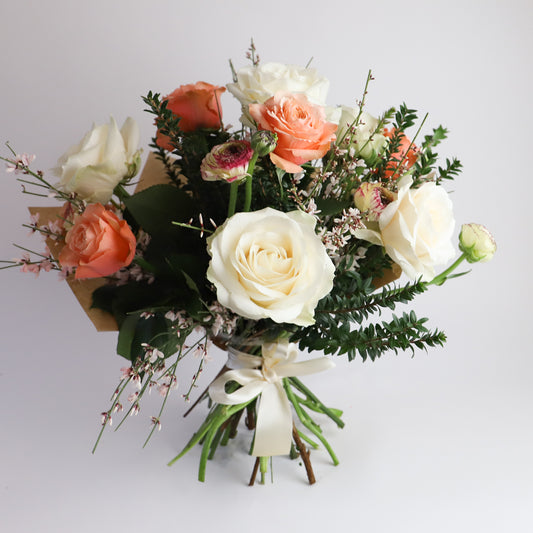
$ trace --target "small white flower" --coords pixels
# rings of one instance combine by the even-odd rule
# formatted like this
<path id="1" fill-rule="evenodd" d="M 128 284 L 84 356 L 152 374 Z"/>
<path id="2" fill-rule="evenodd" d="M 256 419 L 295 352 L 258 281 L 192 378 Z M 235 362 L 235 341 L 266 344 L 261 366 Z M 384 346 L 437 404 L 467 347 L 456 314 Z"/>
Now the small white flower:
<path id="1" fill-rule="evenodd" d="M 16 174 L 23 172 L 24 173 L 26 168 L 32 163 L 36 156 L 29 154 L 26 153 L 22 154 L 17 154 L 14 159 L 12 163 L 6 163 L 6 172 L 10 173 L 13 172 Z"/>

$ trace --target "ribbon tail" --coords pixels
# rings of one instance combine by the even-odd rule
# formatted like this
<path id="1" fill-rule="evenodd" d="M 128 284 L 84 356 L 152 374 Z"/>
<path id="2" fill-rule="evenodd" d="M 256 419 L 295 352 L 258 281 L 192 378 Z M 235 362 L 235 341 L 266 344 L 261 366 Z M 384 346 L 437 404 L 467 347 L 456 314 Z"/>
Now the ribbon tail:
<path id="1" fill-rule="evenodd" d="M 258 407 L 256 428 L 254 444 L 252 455 L 264 457 L 278 455 L 284 455 L 289 454 L 292 440 L 292 431 L 293 425 L 291 407 L 281 381 L 268 384 L 262 391 Z"/>
<path id="2" fill-rule="evenodd" d="M 325 371 L 335 367 L 335 363 L 328 357 L 317 358 L 298 362 L 290 362 L 278 366 L 275 373 L 280 377 L 302 376 Z"/>

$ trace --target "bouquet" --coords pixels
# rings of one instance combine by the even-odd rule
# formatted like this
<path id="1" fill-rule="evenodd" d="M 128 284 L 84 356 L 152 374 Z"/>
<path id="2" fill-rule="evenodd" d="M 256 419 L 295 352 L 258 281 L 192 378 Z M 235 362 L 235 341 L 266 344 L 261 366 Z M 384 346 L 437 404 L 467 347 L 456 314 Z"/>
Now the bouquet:
<path id="1" fill-rule="evenodd" d="M 161 417 L 169 396 L 183 380 L 179 362 L 195 356 L 200 364 L 182 395 L 188 401 L 197 387 L 211 344 L 229 353 L 216 379 L 196 398 L 207 402 L 208 414 L 186 446 L 170 464 L 200 444 L 199 480 L 205 480 L 207 461 L 244 426 L 250 431 L 250 455 L 254 457 L 250 485 L 259 473 L 263 483 L 273 456 L 286 455 L 303 460 L 310 484 L 315 481 L 309 451 L 323 445 L 335 465 L 339 462 L 320 425 L 327 417 L 342 429 L 342 410 L 328 406 L 304 384 L 304 375 L 331 370 L 334 355 L 374 360 L 385 352 L 412 351 L 444 344 L 446 335 L 410 310 L 384 321 L 380 311 L 410 304 L 417 295 L 463 273 L 454 272 L 462 262 L 487 262 L 497 250 L 491 234 L 480 224 L 463 224 L 457 250 L 452 241 L 455 227 L 452 204 L 444 186 L 459 175 L 462 164 L 455 158 L 439 164 L 436 148 L 448 133 L 441 125 L 420 137 L 427 115 L 419 124 L 417 112 L 402 104 L 374 118 L 364 105 L 372 74 L 368 73 L 362 97 L 355 106 L 326 106 L 328 81 L 313 68 L 260 62 L 252 42 L 248 55 L 251 64 L 233 72 L 233 80 L 225 87 L 203 82 L 183 85 L 167 96 L 150 92 L 142 99 L 154 119 L 155 133 L 147 161 L 134 190 L 130 188 L 141 167 L 138 125 L 129 117 L 120 129 L 114 119 L 93 128 L 58 160 L 54 181 L 32 167 L 33 156 L 14 151 L 2 158 L 23 186 L 23 192 L 58 199 L 58 207 L 31 208 L 30 229 L 46 238 L 46 249 L 38 253 L 22 247 L 22 256 L 4 263 L 3 268 L 18 266 L 25 272 L 57 271 L 68 283 L 99 330 L 118 330 L 117 353 L 129 362 L 103 416 L 100 437 L 117 413 L 138 414 L 144 394 L 155 388 L 162 397 L 160 412 L 152 417 L 149 438 L 161 425 Z M 239 100 L 242 111 L 239 129 L 224 126 L 222 95 L 226 91 Z"/>

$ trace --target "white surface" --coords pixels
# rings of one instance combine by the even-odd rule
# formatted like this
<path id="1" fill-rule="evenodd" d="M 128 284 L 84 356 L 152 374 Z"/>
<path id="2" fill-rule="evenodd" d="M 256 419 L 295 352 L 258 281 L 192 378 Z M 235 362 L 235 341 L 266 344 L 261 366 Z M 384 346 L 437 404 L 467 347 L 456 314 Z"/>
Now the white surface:
<path id="1" fill-rule="evenodd" d="M 323 452 L 312 454 L 318 483 L 307 487 L 303 468 L 283 457 L 275 460 L 275 485 L 246 487 L 253 460 L 239 452 L 240 440 L 208 465 L 207 483 L 195 481 L 199 449 L 169 469 L 165 464 L 181 448 L 200 421 L 203 406 L 182 422 L 183 403 L 177 394 L 163 420 L 163 429 L 145 450 L 140 449 L 149 428 L 150 405 L 117 433 L 107 432 L 95 456 L 89 453 L 123 362 L 114 354 L 115 334 L 96 334 L 64 284 L 58 283 L 54 274 L 37 279 L 14 270 L 0 272 L 2 302 L 0 378 L 0 524 L 3 532 L 76 533 L 124 531 L 313 531 L 338 530 L 373 532 L 530 532 L 533 527 L 532 401 L 531 316 L 531 101 L 532 9 L 530 1 L 365 2 L 343 1 L 196 2 L 123 0 L 39 1 L 1 2 L 2 82 L 0 86 L 1 141 L 9 140 L 18 152 L 36 153 L 38 168 L 46 169 L 95 122 L 103 123 L 112 113 L 120 123 L 130 114 L 141 124 L 144 146 L 154 132 L 139 96 L 151 89 L 165 94 L 181 84 L 202 80 L 223 85 L 231 80 L 227 60 L 244 66 L 244 53 L 252 35 L 263 60 L 312 64 L 331 80 L 329 104 L 351 103 L 360 95 L 368 67 L 375 75 L 368 98 L 368 110 L 376 114 L 403 101 L 429 115 L 429 126 L 446 125 L 451 133 L 439 153 L 462 159 L 465 173 L 453 186 L 457 222 L 484 222 L 495 234 L 500 250 L 491 264 L 473 266 L 474 273 L 424 295 L 416 305 L 417 313 L 448 333 L 447 347 L 415 355 L 389 355 L 374 363 L 338 361 L 337 370 L 307 380 L 329 404 L 345 408 L 346 429 L 323 426 L 342 462 L 338 468 L 331 466 Z M 38 202 L 19 193 L 19 185 L 6 174 L 0 181 L 0 258 L 17 256 L 10 242 L 37 245 L 19 225 L 27 221 L 26 206 Z M 223 100 L 226 122 L 237 123 L 237 106 L 228 93 Z M 204 379 L 218 370 L 223 354 L 216 353 Z"/>

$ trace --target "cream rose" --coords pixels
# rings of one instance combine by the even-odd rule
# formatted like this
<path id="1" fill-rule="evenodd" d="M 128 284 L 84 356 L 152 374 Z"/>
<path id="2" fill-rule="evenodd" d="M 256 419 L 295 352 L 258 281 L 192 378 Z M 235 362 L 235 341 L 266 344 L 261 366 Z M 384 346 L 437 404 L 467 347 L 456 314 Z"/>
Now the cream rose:
<path id="1" fill-rule="evenodd" d="M 333 286 L 334 266 L 327 254 L 324 246 L 315 232 L 315 217 L 301 211 L 284 213 L 271 208 L 266 208 L 259 211 L 238 213 L 231 217 L 208 238 L 208 251 L 211 257 L 207 278 L 216 286 L 218 302 L 241 316 L 256 320 L 269 318 L 278 323 L 290 323 L 305 326 L 314 324 L 314 311 L 318 301 L 330 292 Z"/>
<path id="2" fill-rule="evenodd" d="M 237 82 L 226 85 L 228 91 L 239 100 L 242 106 L 243 114 L 241 120 L 245 125 L 252 126 L 248 109 L 249 105 L 253 103 L 262 104 L 278 92 L 305 94 L 310 102 L 316 105 L 325 105 L 329 85 L 329 81 L 318 73 L 316 69 L 271 62 L 255 67 L 250 66 L 240 69 L 237 73 Z"/>
<path id="3" fill-rule="evenodd" d="M 345 106 L 341 106 L 337 134 L 338 143 L 344 142 L 345 144 L 354 148 L 356 156 L 361 158 L 368 162 L 373 162 L 386 148 L 389 140 L 383 135 L 382 131 L 377 131 L 379 124 L 379 120 L 366 112 L 361 112 L 357 126 L 355 123 L 359 114 L 358 109 Z"/>
<path id="4" fill-rule="evenodd" d="M 452 244 L 452 237 L 455 224 L 451 200 L 443 188 L 430 181 L 415 189 L 411 189 L 412 179 L 409 175 L 400 181 L 397 198 L 385 207 L 376 224 L 369 223 L 367 229 L 361 229 L 356 232 L 357 237 L 385 247 L 386 252 L 402 269 L 405 274 L 413 279 L 421 277 L 423 281 L 431 281 L 435 275 L 435 266 L 447 263 L 455 257 L 455 250 Z"/>
<path id="5" fill-rule="evenodd" d="M 78 194 L 82 199 L 92 203 L 107 203 L 111 197 L 116 186 L 123 178 L 135 176 L 140 164 L 140 152 L 138 148 L 140 135 L 138 126 L 132 118 L 128 117 L 120 131 L 113 117 L 108 124 L 94 126 L 84 137 L 80 143 L 70 148 L 58 161 L 57 166 L 54 170 L 61 180 L 58 187 L 66 192 Z"/>

